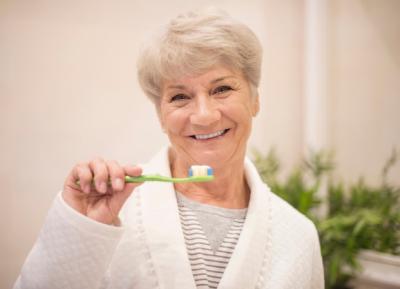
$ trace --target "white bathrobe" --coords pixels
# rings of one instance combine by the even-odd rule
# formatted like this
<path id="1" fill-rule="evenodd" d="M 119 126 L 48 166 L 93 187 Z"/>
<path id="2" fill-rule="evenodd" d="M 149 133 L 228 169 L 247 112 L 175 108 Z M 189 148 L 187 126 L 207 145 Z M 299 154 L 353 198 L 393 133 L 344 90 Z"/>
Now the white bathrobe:
<path id="1" fill-rule="evenodd" d="M 175 288 L 192 289 L 196 288 L 187 254 L 173 185 L 168 183 L 147 182 L 135 190 L 122 209 L 120 216 L 122 227 L 110 226 L 96 222 L 76 212 L 65 203 L 59 193 L 50 211 L 38 239 L 30 253 L 15 284 L 14 289 L 38 288 L 43 289 L 73 288 L 80 289 L 116 288 L 131 289 L 171 289 Z M 287 203 L 272 193 L 262 181 L 254 165 L 246 158 L 245 163 L 246 177 L 251 190 L 250 201 L 244 226 L 235 249 L 218 287 L 222 289 L 250 289 L 254 288 L 283 289 L 319 289 L 324 288 L 322 260 L 317 232 L 312 222 L 299 213 Z M 152 159 L 144 168 L 144 173 L 155 173 L 170 176 L 167 147 Z"/>

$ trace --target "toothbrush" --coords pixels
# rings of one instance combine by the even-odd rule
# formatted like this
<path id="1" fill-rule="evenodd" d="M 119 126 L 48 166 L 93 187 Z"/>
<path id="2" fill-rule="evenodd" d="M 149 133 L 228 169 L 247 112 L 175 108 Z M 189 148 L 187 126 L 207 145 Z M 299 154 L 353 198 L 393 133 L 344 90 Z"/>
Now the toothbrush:
<path id="1" fill-rule="evenodd" d="M 189 168 L 189 176 L 182 178 L 175 178 L 158 175 L 142 175 L 137 177 L 125 176 L 125 182 L 130 183 L 150 181 L 167 182 L 177 183 L 198 182 L 208 182 L 214 180 L 214 177 L 212 168 L 208 166 L 194 165 Z"/>
<path id="2" fill-rule="evenodd" d="M 200 182 L 208 182 L 214 180 L 213 171 L 211 167 L 202 165 L 192 165 L 189 170 L 189 176 L 182 178 L 175 178 L 158 175 L 159 174 L 153 175 L 143 175 L 135 177 L 125 176 L 125 183 L 133 183 L 150 181 L 167 182 L 177 183 Z M 78 186 L 80 184 L 79 180 L 75 182 Z"/>

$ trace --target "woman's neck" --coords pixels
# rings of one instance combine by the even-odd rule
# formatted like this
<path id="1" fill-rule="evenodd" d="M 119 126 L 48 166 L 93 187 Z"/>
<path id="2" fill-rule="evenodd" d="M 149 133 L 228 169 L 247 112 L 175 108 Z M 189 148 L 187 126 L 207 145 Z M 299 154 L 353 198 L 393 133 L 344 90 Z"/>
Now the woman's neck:
<path id="1" fill-rule="evenodd" d="M 224 167 L 213 167 L 213 170 L 215 178 L 212 182 L 200 183 L 179 183 L 175 184 L 175 190 L 181 193 L 185 196 L 196 201 L 207 204 L 227 208 L 247 208 L 250 196 L 250 191 L 245 178 L 243 161 L 235 161 Z M 171 160 L 171 171 L 173 176 L 181 176 L 187 174 L 187 166 L 175 158 Z"/>

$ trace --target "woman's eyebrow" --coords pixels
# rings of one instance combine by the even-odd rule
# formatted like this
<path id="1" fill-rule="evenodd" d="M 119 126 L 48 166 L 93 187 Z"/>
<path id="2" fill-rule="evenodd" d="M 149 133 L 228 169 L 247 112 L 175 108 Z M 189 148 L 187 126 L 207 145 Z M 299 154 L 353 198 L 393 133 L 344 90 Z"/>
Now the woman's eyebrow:
<path id="1" fill-rule="evenodd" d="M 209 83 L 213 84 L 230 78 L 235 78 L 235 76 L 233 75 L 228 75 L 226 76 L 219 77 L 215 79 L 214 79 Z M 172 85 L 167 85 L 166 89 L 184 89 L 187 87 L 183 84 L 170 84 Z"/>
<path id="2" fill-rule="evenodd" d="M 176 85 L 173 84 L 169 85 L 165 88 L 168 89 L 184 89 L 185 87 L 186 86 L 182 84 L 178 84 Z"/>
<path id="3" fill-rule="evenodd" d="M 229 75 L 221 77 L 215 79 L 210 82 L 212 83 L 216 83 L 230 78 L 234 78 L 236 77 L 232 75 Z"/>

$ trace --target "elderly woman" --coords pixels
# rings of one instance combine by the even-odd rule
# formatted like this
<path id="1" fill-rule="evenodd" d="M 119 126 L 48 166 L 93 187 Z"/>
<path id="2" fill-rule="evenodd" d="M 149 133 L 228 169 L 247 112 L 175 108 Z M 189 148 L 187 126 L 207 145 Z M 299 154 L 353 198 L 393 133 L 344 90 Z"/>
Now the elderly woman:
<path id="1" fill-rule="evenodd" d="M 170 146 L 160 151 L 148 164 L 141 166 L 120 166 L 117 162 L 98 159 L 76 165 L 67 178 L 62 192 L 56 199 L 38 239 L 25 263 L 14 288 L 147 288 L 206 288 L 245 289 L 256 288 L 297 289 L 324 288 L 323 271 L 317 231 L 311 222 L 270 191 L 260 178 L 254 166 L 245 156 L 247 142 L 251 131 L 252 121 L 259 109 L 258 90 L 262 49 L 258 40 L 249 28 L 221 12 L 209 12 L 190 13 L 176 18 L 146 46 L 139 59 L 138 68 L 140 84 L 155 106 L 163 131 L 169 136 Z M 138 176 L 146 173 L 177 177 L 186 176 L 189 167 L 195 164 L 206 164 L 213 168 L 215 178 L 212 182 L 174 184 L 155 182 L 129 184 L 124 182 L 125 176 Z"/>

